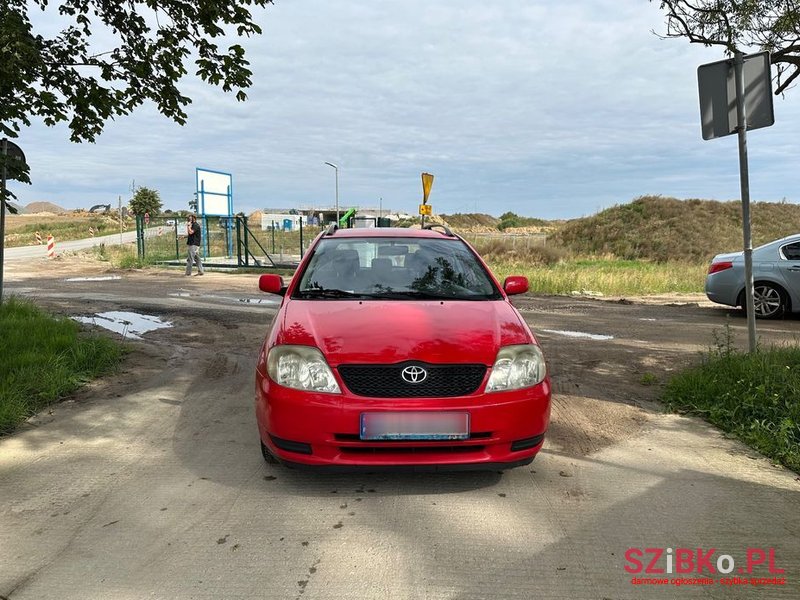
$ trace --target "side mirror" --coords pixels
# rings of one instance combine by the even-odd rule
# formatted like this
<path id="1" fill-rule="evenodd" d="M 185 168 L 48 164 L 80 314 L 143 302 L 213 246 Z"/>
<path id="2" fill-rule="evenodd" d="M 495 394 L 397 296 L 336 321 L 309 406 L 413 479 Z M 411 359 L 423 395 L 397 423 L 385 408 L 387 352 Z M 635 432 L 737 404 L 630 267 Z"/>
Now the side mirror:
<path id="1" fill-rule="evenodd" d="M 259 279 L 259 289 L 264 292 L 276 294 L 280 295 L 284 295 L 286 290 L 282 277 L 275 274 L 262 274 Z"/>
<path id="2" fill-rule="evenodd" d="M 527 292 L 529 288 L 529 285 L 527 277 L 521 276 L 508 276 L 503 283 L 503 288 L 506 294 L 510 296 L 511 295 L 521 294 Z"/>

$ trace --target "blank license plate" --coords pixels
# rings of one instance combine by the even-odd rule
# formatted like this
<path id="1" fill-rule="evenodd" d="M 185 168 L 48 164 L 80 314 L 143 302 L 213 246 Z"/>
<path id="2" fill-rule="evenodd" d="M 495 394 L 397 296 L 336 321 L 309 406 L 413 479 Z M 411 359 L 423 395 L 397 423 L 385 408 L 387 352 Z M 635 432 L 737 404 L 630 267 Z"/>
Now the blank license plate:
<path id="1" fill-rule="evenodd" d="M 469 438 L 469 413 L 463 412 L 385 412 L 361 413 L 360 439 L 365 440 L 461 440 Z"/>

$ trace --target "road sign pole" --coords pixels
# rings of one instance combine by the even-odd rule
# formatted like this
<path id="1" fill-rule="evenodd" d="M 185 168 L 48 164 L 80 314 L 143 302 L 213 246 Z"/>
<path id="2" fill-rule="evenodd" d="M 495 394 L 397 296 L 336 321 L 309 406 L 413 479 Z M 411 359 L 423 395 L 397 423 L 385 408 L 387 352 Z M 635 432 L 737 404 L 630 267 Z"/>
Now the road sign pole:
<path id="1" fill-rule="evenodd" d="M 5 160 L 7 156 L 7 139 L 3 138 L 1 143 L 2 147 L 2 176 L 0 186 L 0 304 L 2 304 L 3 298 L 3 281 L 4 259 L 5 214 L 6 212 L 6 170 Z"/>
<path id="2" fill-rule="evenodd" d="M 737 114 L 737 125 L 740 171 L 740 176 L 743 228 L 743 237 L 745 272 L 745 296 L 749 349 L 751 353 L 756 351 L 756 329 L 754 307 L 754 288 L 752 262 L 752 246 L 751 231 L 749 177 L 746 133 L 747 125 L 744 90 L 744 57 L 742 53 L 737 51 L 734 58 L 734 62 Z"/>

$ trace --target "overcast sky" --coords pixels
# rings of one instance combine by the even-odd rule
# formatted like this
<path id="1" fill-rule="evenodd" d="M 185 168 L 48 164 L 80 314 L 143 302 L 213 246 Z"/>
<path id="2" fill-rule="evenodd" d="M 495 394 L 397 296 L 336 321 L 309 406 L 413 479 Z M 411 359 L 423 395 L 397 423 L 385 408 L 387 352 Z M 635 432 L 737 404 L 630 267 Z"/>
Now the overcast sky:
<path id="1" fill-rule="evenodd" d="M 70 209 L 130 199 L 131 184 L 158 189 L 167 208 L 184 209 L 195 190 L 196 166 L 233 173 L 235 212 L 270 207 L 333 206 L 334 172 L 324 161 L 339 164 L 340 206 L 382 206 L 415 213 L 421 197 L 421 171 L 436 175 L 430 201 L 436 213 L 483 212 L 498 215 L 506 211 L 545 218 L 566 218 L 584 215 L 647 194 L 728 200 L 740 198 L 736 136 L 703 142 L 700 130 L 696 66 L 723 58 L 720 50 L 693 46 L 682 40 L 661 40 L 650 32 L 664 30 L 658 3 L 644 0 L 505 0 L 498 2 L 467 0 L 336 0 L 278 0 L 259 17 L 265 34 L 245 43 L 255 82 L 245 103 L 189 77 L 183 88 L 192 99 L 187 126 L 178 126 L 147 105 L 133 115 L 110 123 L 95 144 L 71 144 L 65 127 L 48 128 L 37 122 L 18 139 L 32 168 L 33 186 L 14 186 L 21 202 L 50 201 Z M 800 89 L 775 99 L 776 124 L 749 134 L 751 189 L 753 200 L 800 202 Z"/>

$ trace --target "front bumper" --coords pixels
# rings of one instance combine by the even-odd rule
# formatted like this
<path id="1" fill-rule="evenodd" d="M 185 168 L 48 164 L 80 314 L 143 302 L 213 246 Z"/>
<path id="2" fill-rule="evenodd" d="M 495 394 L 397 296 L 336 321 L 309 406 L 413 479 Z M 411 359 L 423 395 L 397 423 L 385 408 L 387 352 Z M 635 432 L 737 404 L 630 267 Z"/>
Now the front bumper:
<path id="1" fill-rule="evenodd" d="M 256 412 L 261 441 L 280 462 L 301 466 L 338 467 L 412 467 L 416 470 L 437 469 L 485 469 L 508 468 L 529 463 L 542 447 L 544 436 L 549 424 L 551 397 L 549 377 L 531 389 L 449 398 L 367 398 L 348 394 L 326 394 L 302 392 L 277 385 L 257 370 L 256 383 Z M 363 412 L 404 411 L 461 411 L 470 413 L 470 438 L 465 440 L 429 441 L 364 441 L 359 438 L 360 418 Z"/>

